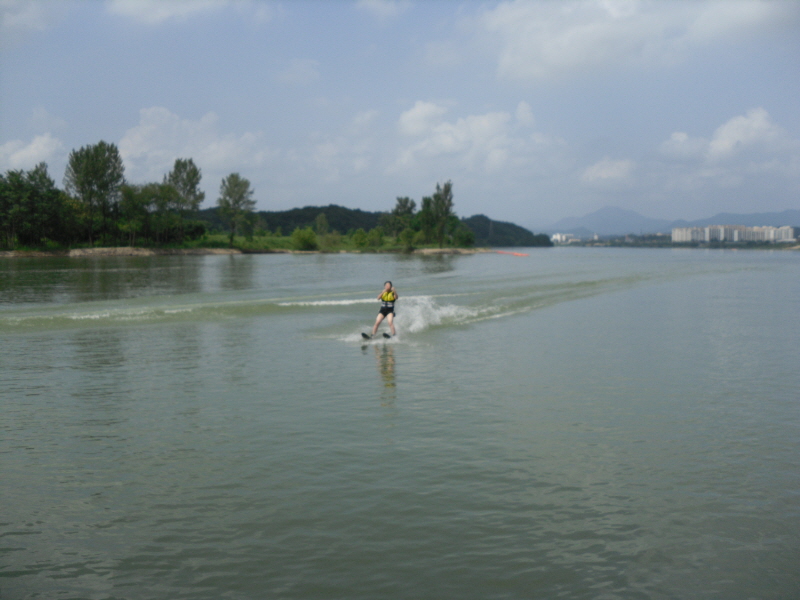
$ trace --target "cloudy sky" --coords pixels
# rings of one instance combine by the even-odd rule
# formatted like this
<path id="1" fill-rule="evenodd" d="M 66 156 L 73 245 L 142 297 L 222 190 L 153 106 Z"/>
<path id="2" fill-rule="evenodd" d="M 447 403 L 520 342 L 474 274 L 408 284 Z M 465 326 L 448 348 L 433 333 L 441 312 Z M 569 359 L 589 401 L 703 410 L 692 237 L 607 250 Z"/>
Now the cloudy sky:
<path id="1" fill-rule="evenodd" d="M 456 212 L 463 216 L 479 213 L 535 228 L 606 206 L 629 208 L 651 217 L 695 219 L 721 212 L 761 212 L 800 207 L 800 1 L 663 1 L 629 0 L 461 2 L 367 0 L 351 1 L 144 0 L 72 1 L 0 0 L 0 170 L 29 168 L 44 160 L 60 186 L 69 151 L 102 140 L 118 144 L 130 183 L 159 182 L 177 157 L 192 158 L 202 168 L 207 207 L 216 204 L 221 178 L 234 171 L 251 180 L 260 210 L 333 203 L 368 210 L 390 210 L 397 195 L 419 199 L 448 179 L 454 182 Z"/>

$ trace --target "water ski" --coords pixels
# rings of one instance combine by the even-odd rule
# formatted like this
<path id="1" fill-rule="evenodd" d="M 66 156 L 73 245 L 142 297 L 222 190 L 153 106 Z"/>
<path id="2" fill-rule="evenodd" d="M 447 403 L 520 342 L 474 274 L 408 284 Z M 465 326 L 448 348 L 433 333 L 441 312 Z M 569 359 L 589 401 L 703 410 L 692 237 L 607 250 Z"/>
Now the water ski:
<path id="1" fill-rule="evenodd" d="M 368 334 L 362 332 L 362 337 L 365 341 L 369 341 L 372 340 L 372 336 Z M 391 334 L 384 333 L 382 334 L 384 338 L 389 339 L 391 338 Z"/>

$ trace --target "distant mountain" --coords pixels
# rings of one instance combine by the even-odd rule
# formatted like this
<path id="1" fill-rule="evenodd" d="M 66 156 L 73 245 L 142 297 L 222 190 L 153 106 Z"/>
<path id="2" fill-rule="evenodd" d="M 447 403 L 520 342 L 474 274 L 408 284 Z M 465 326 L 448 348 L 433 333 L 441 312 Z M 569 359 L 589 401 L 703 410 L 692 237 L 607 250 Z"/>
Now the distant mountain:
<path id="1" fill-rule="evenodd" d="M 462 221 L 475 235 L 475 245 L 479 247 L 510 247 L 519 246 L 528 247 L 553 245 L 548 235 L 542 234 L 535 235 L 530 231 L 513 223 L 494 221 L 483 215 L 475 215 Z"/>
<path id="2" fill-rule="evenodd" d="M 762 225 L 781 226 L 785 225 L 800 226 L 800 210 L 787 210 L 780 212 L 740 214 L 730 213 L 719 213 L 709 218 L 691 221 L 681 220 L 671 221 L 645 217 L 634 211 L 615 207 L 606 207 L 582 217 L 571 217 L 560 220 L 545 230 L 549 232 L 571 233 L 579 237 L 588 237 L 590 233 L 603 236 L 632 234 L 669 233 L 673 227 L 686 227 L 730 224 L 752 226 Z"/>
<path id="3" fill-rule="evenodd" d="M 605 207 L 582 217 L 569 217 L 561 220 L 546 229 L 551 232 L 573 233 L 580 236 L 585 235 L 585 230 L 602 235 L 653 233 L 671 230 L 671 225 L 670 221 L 645 217 L 634 211 L 615 207 Z"/>

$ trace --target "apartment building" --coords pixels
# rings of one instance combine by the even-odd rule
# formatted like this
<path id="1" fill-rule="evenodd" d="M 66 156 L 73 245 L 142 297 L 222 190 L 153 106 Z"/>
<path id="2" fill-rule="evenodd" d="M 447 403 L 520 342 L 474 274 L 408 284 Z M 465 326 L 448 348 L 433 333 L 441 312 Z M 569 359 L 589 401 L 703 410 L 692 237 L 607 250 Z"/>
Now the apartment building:
<path id="1" fill-rule="evenodd" d="M 759 226 L 753 227 L 738 225 L 715 225 L 704 227 L 672 228 L 672 243 L 709 242 L 746 242 L 750 241 L 778 243 L 785 242 L 795 242 L 798 236 L 798 228 L 787 226 L 778 227 L 768 226 Z"/>

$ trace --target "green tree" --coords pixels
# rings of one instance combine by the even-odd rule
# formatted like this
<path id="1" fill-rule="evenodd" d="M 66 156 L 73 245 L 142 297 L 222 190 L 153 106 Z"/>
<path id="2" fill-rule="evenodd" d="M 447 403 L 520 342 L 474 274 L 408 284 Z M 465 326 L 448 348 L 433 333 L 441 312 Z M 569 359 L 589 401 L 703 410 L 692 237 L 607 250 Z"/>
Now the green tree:
<path id="1" fill-rule="evenodd" d="M 445 239 L 451 219 L 455 214 L 453 208 L 453 200 L 452 185 L 451 181 L 447 181 L 442 187 L 437 183 L 435 192 L 432 198 L 431 210 L 434 227 L 434 234 L 440 248 L 443 247 Z"/>
<path id="2" fill-rule="evenodd" d="M 407 197 L 397 197 L 394 209 L 389 213 L 382 215 L 379 223 L 384 229 L 387 234 L 396 236 L 402 231 L 410 226 L 416 209 L 416 205 L 415 201 Z"/>
<path id="3" fill-rule="evenodd" d="M 459 247 L 472 247 L 475 243 L 475 235 L 471 228 L 460 222 L 453 232 L 453 244 Z"/>
<path id="4" fill-rule="evenodd" d="M 129 245 L 135 246 L 137 235 L 143 232 L 149 225 L 152 200 L 152 194 L 146 186 L 132 185 L 125 185 L 121 187 L 120 218 L 118 225 L 121 232 L 126 236 Z M 157 184 L 148 184 L 152 186 Z"/>
<path id="5" fill-rule="evenodd" d="M 89 222 L 88 231 L 90 244 L 94 244 L 95 222 L 99 216 L 101 223 L 100 235 L 107 239 L 109 221 L 116 211 L 121 194 L 121 187 L 124 183 L 124 166 L 116 145 L 101 141 L 97 144 L 83 147 L 70 153 L 64 180 L 66 191 L 76 196 L 87 208 Z"/>
<path id="6" fill-rule="evenodd" d="M 295 249 L 302 250 L 316 250 L 318 247 L 317 237 L 314 231 L 310 226 L 305 228 L 296 228 L 291 235 L 292 246 L 293 245 Z"/>
<path id="7" fill-rule="evenodd" d="M 416 209 L 416 205 L 415 201 L 407 197 L 397 197 L 395 207 L 391 213 L 398 217 L 410 219 L 414 214 Z"/>
<path id="8" fill-rule="evenodd" d="M 258 217 L 254 212 L 250 211 L 245 213 L 239 225 L 240 231 L 245 237 L 247 241 L 252 241 L 253 239 Z"/>
<path id="9" fill-rule="evenodd" d="M 339 249 L 342 243 L 342 235 L 337 231 L 335 230 L 321 237 L 319 245 L 321 250 L 326 251 L 331 251 Z"/>
<path id="10" fill-rule="evenodd" d="M 411 252 L 414 248 L 414 237 L 415 233 L 411 227 L 408 227 L 399 234 L 398 239 L 403 244 L 405 252 Z"/>
<path id="11" fill-rule="evenodd" d="M 415 216 L 413 223 L 416 229 L 419 233 L 415 237 L 415 243 L 430 243 L 434 238 L 436 226 L 436 221 L 433 208 L 433 197 L 423 197 L 420 210 Z"/>
<path id="12" fill-rule="evenodd" d="M 205 197 L 205 193 L 198 188 L 202 177 L 201 171 L 195 164 L 191 158 L 188 159 L 176 159 L 173 168 L 164 178 L 164 183 L 172 185 L 177 191 L 175 207 L 179 217 L 179 228 L 181 240 L 184 236 L 184 223 L 187 213 L 198 210 Z"/>
<path id="13" fill-rule="evenodd" d="M 403 226 L 402 222 L 392 213 L 384 213 L 379 216 L 378 224 L 387 234 L 395 236 L 402 230 Z"/>
<path id="14" fill-rule="evenodd" d="M 384 232 L 381 227 L 375 227 L 368 232 L 367 237 L 367 244 L 372 247 L 379 247 L 382 245 Z"/>
<path id="15" fill-rule="evenodd" d="M 237 173 L 233 173 L 223 179 L 220 188 L 220 196 L 218 200 L 218 204 L 222 218 L 230 225 L 230 236 L 229 243 L 232 247 L 237 227 L 242 227 L 246 222 L 247 214 L 252 212 L 256 204 L 252 197 L 254 192 L 250 188 L 250 182 Z"/>
<path id="16" fill-rule="evenodd" d="M 45 239 L 62 240 L 66 237 L 60 223 L 67 206 L 65 194 L 56 188 L 55 183 L 47 172 L 47 165 L 42 162 L 30 171 L 13 170 L 0 177 L 0 229 L 2 229 L 3 243 L 6 247 L 13 248 L 16 243 L 24 245 L 40 245 Z"/>
<path id="17" fill-rule="evenodd" d="M 152 220 L 156 243 L 165 243 L 176 240 L 180 235 L 180 218 L 176 211 L 176 207 L 179 202 L 179 194 L 176 188 L 170 184 L 160 184 L 154 183 L 146 186 L 151 196 L 151 200 L 154 211 Z"/>
<path id="18" fill-rule="evenodd" d="M 359 228 L 352 234 L 351 239 L 354 245 L 358 248 L 362 248 L 366 246 L 368 242 L 367 234 L 363 228 Z"/>
<path id="19" fill-rule="evenodd" d="M 329 223 L 327 218 L 324 212 L 320 212 L 315 219 L 315 223 L 314 230 L 318 236 L 323 236 L 328 233 L 329 229 Z"/>

